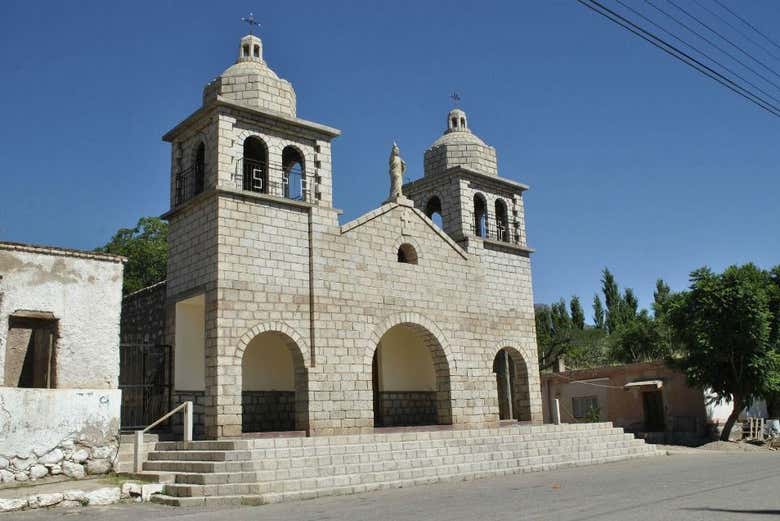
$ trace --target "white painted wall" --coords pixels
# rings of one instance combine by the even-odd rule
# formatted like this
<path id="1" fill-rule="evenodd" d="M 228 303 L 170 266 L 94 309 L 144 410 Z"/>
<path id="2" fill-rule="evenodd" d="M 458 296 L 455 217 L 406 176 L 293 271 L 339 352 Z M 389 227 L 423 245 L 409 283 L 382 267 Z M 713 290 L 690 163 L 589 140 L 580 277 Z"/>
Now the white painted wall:
<path id="1" fill-rule="evenodd" d="M 733 410 L 733 402 L 724 400 L 718 404 L 715 400 L 715 396 L 711 389 L 706 388 L 704 392 L 705 403 L 707 415 L 709 421 L 718 424 L 724 424 L 727 420 Z M 766 404 L 764 400 L 760 400 L 755 402 L 752 406 L 743 410 L 740 416 L 741 418 L 750 417 L 767 418 L 768 414 Z"/>
<path id="2" fill-rule="evenodd" d="M 395 326 L 386 332 L 381 339 L 379 351 L 380 387 L 381 391 L 436 391 L 436 378 L 432 358 L 429 350 L 411 328 L 403 326 Z"/>
<path id="3" fill-rule="evenodd" d="M 58 388 L 76 388 L 109 389 L 117 387 L 119 368 L 119 328 L 123 264 L 118 260 L 103 260 L 89 257 L 88 253 L 77 256 L 41 248 L 12 245 L 0 242 L 0 348 L 0 368 L 4 368 L 9 315 L 20 310 L 50 312 L 59 320 L 59 337 L 57 341 L 56 370 L 56 384 Z M 0 386 L 4 383 L 4 371 L 0 370 Z"/>
<path id="4" fill-rule="evenodd" d="M 175 330 L 175 351 L 174 386 L 176 390 L 197 391 L 205 390 L 205 295 L 199 295 L 176 303 Z"/>
<path id="5" fill-rule="evenodd" d="M 7 459 L 14 456 L 25 457 L 33 453 L 42 455 L 68 439 L 85 441 L 94 446 L 114 444 L 119 429 L 120 417 L 121 391 L 117 389 L 24 389 L 0 387 L 0 454 Z"/>
<path id="6" fill-rule="evenodd" d="M 283 336 L 277 333 L 267 332 L 257 336 L 247 346 L 242 361 L 242 390 L 249 391 L 295 391 L 295 384 L 293 359 Z"/>

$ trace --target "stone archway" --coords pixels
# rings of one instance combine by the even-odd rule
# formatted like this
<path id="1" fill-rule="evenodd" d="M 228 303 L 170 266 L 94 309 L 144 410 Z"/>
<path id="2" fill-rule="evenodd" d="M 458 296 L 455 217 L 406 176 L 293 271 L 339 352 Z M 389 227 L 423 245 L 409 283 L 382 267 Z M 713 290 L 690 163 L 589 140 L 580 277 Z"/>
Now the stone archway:
<path id="1" fill-rule="evenodd" d="M 236 355 L 241 367 L 241 432 L 309 431 L 309 412 L 308 369 L 303 355 L 305 347 L 296 333 L 287 327 L 258 327 L 243 337 Z M 254 335 L 247 339 L 253 331 Z"/>
<path id="2" fill-rule="evenodd" d="M 526 363 L 522 355 L 517 349 L 510 347 L 504 347 L 498 351 L 493 361 L 493 371 L 496 375 L 499 415 L 500 420 L 532 421 L 529 381 L 529 376 Z"/>
<path id="3" fill-rule="evenodd" d="M 385 322 L 380 326 L 383 333 L 373 335 L 374 344 L 371 353 L 371 366 L 374 420 L 374 427 L 390 427 L 441 424 L 452 424 L 451 370 L 444 343 L 431 330 L 417 322 L 409 321 L 410 317 L 403 319 Z"/>

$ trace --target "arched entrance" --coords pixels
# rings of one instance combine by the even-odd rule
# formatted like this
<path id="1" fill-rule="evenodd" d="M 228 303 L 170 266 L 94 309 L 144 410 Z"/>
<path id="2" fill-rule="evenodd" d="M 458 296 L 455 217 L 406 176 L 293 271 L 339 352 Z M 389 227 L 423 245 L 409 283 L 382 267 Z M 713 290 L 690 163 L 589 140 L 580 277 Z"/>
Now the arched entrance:
<path id="1" fill-rule="evenodd" d="M 375 427 L 390 427 L 447 424 L 452 424 L 452 412 L 450 390 L 450 373 L 448 361 L 440 343 L 432 333 L 418 324 L 402 323 L 392 327 L 383 334 L 374 352 L 372 366 L 372 380 Z"/>
<path id="2" fill-rule="evenodd" d="M 527 366 L 521 354 L 514 348 L 507 347 L 500 350 L 496 355 L 493 362 L 493 371 L 496 376 L 498 394 L 499 416 L 500 420 L 531 421 L 530 397 Z"/>
<path id="3" fill-rule="evenodd" d="M 275 331 L 266 331 L 255 336 L 248 344 L 243 353 L 242 362 L 242 432 L 256 432 L 308 430 L 308 376 L 300 349 L 293 339 L 283 333 Z"/>

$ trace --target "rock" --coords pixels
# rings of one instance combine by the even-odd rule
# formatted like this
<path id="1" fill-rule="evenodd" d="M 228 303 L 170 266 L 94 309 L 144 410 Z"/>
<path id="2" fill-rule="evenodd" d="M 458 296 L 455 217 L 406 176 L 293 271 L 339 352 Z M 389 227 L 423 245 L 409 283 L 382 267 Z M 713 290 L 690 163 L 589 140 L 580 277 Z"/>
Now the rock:
<path id="1" fill-rule="evenodd" d="M 151 483 L 142 485 L 141 490 L 141 497 L 142 501 L 146 502 L 150 501 L 151 496 L 155 494 L 159 494 L 163 492 L 164 484 L 160 483 Z"/>
<path id="2" fill-rule="evenodd" d="M 110 461 L 105 459 L 96 459 L 94 460 L 89 460 L 87 463 L 87 473 L 91 475 L 102 474 L 106 474 L 111 470 L 112 466 Z"/>
<path id="3" fill-rule="evenodd" d="M 84 448 L 79 448 L 73 452 L 73 454 L 71 458 L 74 462 L 81 463 L 85 461 L 89 458 L 89 451 Z"/>
<path id="4" fill-rule="evenodd" d="M 13 466 L 19 471 L 23 471 L 28 469 L 35 461 L 35 459 L 31 457 L 22 458 L 16 457 L 11 462 Z"/>
<path id="5" fill-rule="evenodd" d="M 4 483 L 8 483 L 16 481 L 15 480 L 14 473 L 11 472 L 6 470 L 0 470 L 0 482 Z"/>
<path id="6" fill-rule="evenodd" d="M 62 474 L 62 467 L 60 464 L 50 465 L 50 473 L 53 475 L 57 475 Z"/>
<path id="7" fill-rule="evenodd" d="M 16 472 L 18 473 L 14 474 L 14 479 L 19 482 L 23 482 L 28 480 L 29 476 L 24 472 Z"/>
<path id="8" fill-rule="evenodd" d="M 85 504 L 87 500 L 84 491 L 80 490 L 73 490 L 64 492 L 64 501 L 74 501 L 80 504 Z"/>
<path id="9" fill-rule="evenodd" d="M 87 500 L 89 505 L 107 505 L 119 502 L 121 498 L 121 491 L 119 487 L 105 487 L 91 491 L 85 494 Z"/>
<path id="10" fill-rule="evenodd" d="M 116 453 L 116 449 L 111 446 L 102 446 L 100 447 L 96 447 L 92 449 L 92 458 L 99 459 L 113 459 Z"/>
<path id="11" fill-rule="evenodd" d="M 28 497 L 29 507 L 32 508 L 39 508 L 48 507 L 60 503 L 63 499 L 63 493 L 53 493 L 49 494 L 41 494 Z"/>
<path id="12" fill-rule="evenodd" d="M 8 459 L 4 458 L 5 457 L 0 457 L 0 469 L 5 469 L 8 467 L 9 463 Z"/>
<path id="13" fill-rule="evenodd" d="M 82 503 L 78 501 L 64 500 L 56 505 L 59 508 L 72 508 L 81 507 Z"/>
<path id="14" fill-rule="evenodd" d="M 31 479 L 36 480 L 48 475 L 49 471 L 45 466 L 38 464 L 31 466 L 29 473 L 30 472 Z"/>
<path id="15" fill-rule="evenodd" d="M 61 442 L 60 445 L 63 449 L 68 450 L 72 450 L 74 447 L 74 442 L 72 439 L 68 439 Z"/>
<path id="16" fill-rule="evenodd" d="M 79 464 L 68 461 L 64 461 L 62 464 L 62 472 L 67 476 L 75 479 L 79 479 L 84 478 L 86 474 L 83 466 Z"/>
<path id="17" fill-rule="evenodd" d="M 141 497 L 142 493 L 142 487 L 140 483 L 126 482 L 122 484 L 121 493 L 121 497 L 124 498 L 137 497 Z"/>
<path id="18" fill-rule="evenodd" d="M 58 448 L 56 448 L 39 458 L 38 463 L 44 465 L 52 465 L 60 463 L 64 459 L 64 455 L 63 451 Z"/>
<path id="19" fill-rule="evenodd" d="M 27 498 L 15 498 L 13 499 L 0 499 L 0 512 L 7 512 L 19 510 L 28 506 L 28 502 Z"/>
<path id="20" fill-rule="evenodd" d="M 34 448 L 33 449 L 33 454 L 37 457 L 35 458 L 39 458 L 48 452 L 49 450 L 48 448 L 36 447 Z"/>

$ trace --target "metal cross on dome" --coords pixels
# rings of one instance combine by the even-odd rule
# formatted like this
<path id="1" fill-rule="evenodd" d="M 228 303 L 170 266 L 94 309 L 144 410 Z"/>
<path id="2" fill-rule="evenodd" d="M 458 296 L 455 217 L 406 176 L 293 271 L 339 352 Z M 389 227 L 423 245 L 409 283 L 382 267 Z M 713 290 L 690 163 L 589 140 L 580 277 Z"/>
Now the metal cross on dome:
<path id="1" fill-rule="evenodd" d="M 252 12 L 250 12 L 248 17 L 243 17 L 242 16 L 241 21 L 247 23 L 249 27 L 249 34 L 253 36 L 253 26 L 260 27 L 260 24 L 255 19 Z"/>
<path id="2" fill-rule="evenodd" d="M 461 100 L 461 98 L 458 92 L 455 91 L 451 93 L 450 98 L 455 106 L 457 107 L 457 106 Z"/>

